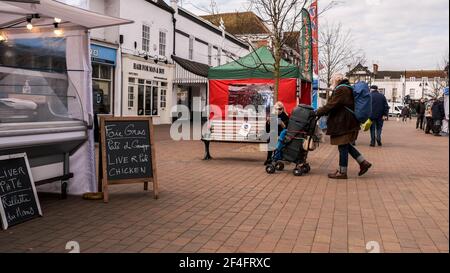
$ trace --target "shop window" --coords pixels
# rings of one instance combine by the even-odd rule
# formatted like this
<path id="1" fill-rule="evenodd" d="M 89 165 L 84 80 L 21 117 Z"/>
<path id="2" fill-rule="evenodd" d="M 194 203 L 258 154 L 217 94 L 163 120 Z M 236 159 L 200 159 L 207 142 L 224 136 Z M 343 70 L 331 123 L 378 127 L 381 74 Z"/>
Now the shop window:
<path id="1" fill-rule="evenodd" d="M 158 87 L 154 86 L 152 92 L 152 115 L 157 115 L 159 114 L 158 107 Z"/>
<path id="2" fill-rule="evenodd" d="M 162 31 L 160 31 L 159 36 L 159 55 L 164 56 L 166 55 L 166 32 Z"/>
<path id="3" fill-rule="evenodd" d="M 189 59 L 192 60 L 193 60 L 194 50 L 194 37 L 191 36 L 189 39 Z"/>
<path id="4" fill-rule="evenodd" d="M 410 97 L 413 98 L 415 97 L 415 89 L 410 89 Z"/>
<path id="5" fill-rule="evenodd" d="M 112 81 L 113 67 L 111 66 L 101 64 L 93 63 L 93 92 L 94 112 L 98 114 L 107 114 L 111 113 L 112 88 Z"/>
<path id="6" fill-rule="evenodd" d="M 101 65 L 100 68 L 100 78 L 103 79 L 111 80 L 112 76 L 112 71 L 111 66 L 103 65 Z"/>
<path id="7" fill-rule="evenodd" d="M 167 90 L 165 89 L 161 89 L 160 103 L 160 107 L 162 108 L 166 108 L 167 104 L 166 99 L 167 94 Z"/>
<path id="8" fill-rule="evenodd" d="M 99 75 L 100 69 L 100 65 L 95 63 L 93 63 L 92 66 L 92 77 L 95 78 L 100 78 L 100 73 Z"/>
<path id="9" fill-rule="evenodd" d="M 142 29 L 142 50 L 146 52 L 149 52 L 150 50 L 150 26 L 143 24 Z"/>
<path id="10" fill-rule="evenodd" d="M 129 86 L 128 89 L 128 106 L 129 108 L 133 108 L 134 106 L 134 86 Z"/>

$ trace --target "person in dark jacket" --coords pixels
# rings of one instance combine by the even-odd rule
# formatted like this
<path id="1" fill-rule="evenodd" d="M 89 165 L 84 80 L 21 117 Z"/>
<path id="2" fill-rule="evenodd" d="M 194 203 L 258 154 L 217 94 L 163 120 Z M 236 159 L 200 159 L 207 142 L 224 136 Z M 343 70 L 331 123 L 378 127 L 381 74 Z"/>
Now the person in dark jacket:
<path id="1" fill-rule="evenodd" d="M 360 176 L 364 175 L 372 166 L 352 144 L 357 139 L 360 128 L 360 124 L 354 115 L 349 109 L 354 111 L 355 107 L 355 103 L 352 90 L 349 86 L 349 81 L 341 75 L 337 75 L 333 77 L 335 89 L 327 104 L 319 109 L 317 111 L 316 115 L 319 117 L 328 115 L 327 128 L 327 133 L 331 138 L 331 145 L 338 145 L 339 155 L 339 169 L 335 172 L 328 174 L 329 179 L 347 179 L 348 159 L 349 154 L 359 163 L 360 167 L 359 177 Z"/>
<path id="2" fill-rule="evenodd" d="M 445 112 L 443 99 L 438 99 L 433 103 L 432 107 L 432 111 L 433 129 L 433 135 L 436 136 L 441 136 L 440 134 L 442 126 L 442 121 L 444 120 L 445 116 Z"/>
<path id="3" fill-rule="evenodd" d="M 378 87 L 375 85 L 371 87 L 372 107 L 372 113 L 370 118 L 373 123 L 370 129 L 371 133 L 371 141 L 370 146 L 375 148 L 375 140 L 379 146 L 382 146 L 382 131 L 384 123 L 384 119 L 389 115 L 389 106 L 386 98 L 383 94 L 378 91 Z"/>
<path id="4" fill-rule="evenodd" d="M 410 110 L 408 106 L 404 106 L 406 107 L 403 107 L 402 112 L 401 110 L 402 122 L 407 122 L 408 118 L 410 118 Z"/>
<path id="5" fill-rule="evenodd" d="M 282 102 L 277 102 L 274 106 L 272 114 L 276 115 L 278 118 L 278 132 L 277 130 L 278 137 L 284 129 L 287 129 L 289 122 L 289 117 Z M 273 151 L 270 151 L 270 148 L 267 155 L 267 158 L 264 164 L 265 165 L 271 164 L 272 163 L 272 159 Z M 266 123 L 266 132 L 270 134 L 270 119 L 268 119 Z"/>
<path id="6" fill-rule="evenodd" d="M 416 106 L 417 119 L 416 128 L 417 129 L 421 128 L 419 129 L 423 130 L 424 121 L 426 108 L 425 102 L 424 98 L 423 100 L 422 98 Z"/>

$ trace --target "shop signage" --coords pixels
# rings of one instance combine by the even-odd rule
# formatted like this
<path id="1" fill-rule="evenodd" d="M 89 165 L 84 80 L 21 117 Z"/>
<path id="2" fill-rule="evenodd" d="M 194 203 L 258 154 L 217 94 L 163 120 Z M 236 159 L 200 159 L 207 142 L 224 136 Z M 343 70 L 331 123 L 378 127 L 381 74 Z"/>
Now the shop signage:
<path id="1" fill-rule="evenodd" d="M 153 133 L 153 123 L 151 117 L 130 117 L 128 118 L 122 117 L 100 116 L 102 163 L 102 188 L 104 195 L 104 201 L 108 203 L 108 185 L 121 184 L 144 183 L 144 190 L 148 190 L 148 183 L 153 182 L 154 197 L 158 199 L 158 187 L 155 164 L 155 155 Z"/>
<path id="2" fill-rule="evenodd" d="M 148 65 L 141 64 L 135 63 L 133 63 L 133 69 L 143 71 L 155 73 L 160 74 L 165 74 L 165 70 L 164 68 L 160 68 Z"/>
<path id="3" fill-rule="evenodd" d="M 90 54 L 93 62 L 112 65 L 115 66 L 116 64 L 117 53 L 116 49 L 106 47 L 98 45 L 92 44 L 91 43 Z"/>
<path id="4" fill-rule="evenodd" d="M 15 154 L 17 155 L 0 156 L 0 201 L 1 199 L 0 213 L 1 221 L 3 229 L 19 224 L 43 215 L 40 206 L 39 201 L 32 176 L 28 160 L 26 154 Z"/>

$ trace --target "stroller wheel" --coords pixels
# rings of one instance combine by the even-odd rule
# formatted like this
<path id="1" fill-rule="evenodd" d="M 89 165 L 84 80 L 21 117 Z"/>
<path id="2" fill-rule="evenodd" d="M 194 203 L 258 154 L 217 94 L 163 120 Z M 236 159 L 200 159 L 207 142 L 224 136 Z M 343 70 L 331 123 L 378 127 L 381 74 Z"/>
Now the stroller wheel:
<path id="1" fill-rule="evenodd" d="M 281 171 L 283 171 L 285 167 L 285 165 L 281 162 L 277 162 L 275 166 L 276 170 Z"/>
<path id="2" fill-rule="evenodd" d="M 304 165 L 304 172 L 306 173 L 310 173 L 311 169 L 311 167 L 308 163 Z"/>
<path id="3" fill-rule="evenodd" d="M 276 170 L 274 166 L 272 165 L 267 165 L 266 168 L 266 172 L 269 174 L 274 174 Z"/>
<path id="4" fill-rule="evenodd" d="M 301 169 L 296 169 L 298 168 L 294 169 L 293 174 L 294 172 L 294 176 L 302 176 L 303 174 L 303 170 Z"/>

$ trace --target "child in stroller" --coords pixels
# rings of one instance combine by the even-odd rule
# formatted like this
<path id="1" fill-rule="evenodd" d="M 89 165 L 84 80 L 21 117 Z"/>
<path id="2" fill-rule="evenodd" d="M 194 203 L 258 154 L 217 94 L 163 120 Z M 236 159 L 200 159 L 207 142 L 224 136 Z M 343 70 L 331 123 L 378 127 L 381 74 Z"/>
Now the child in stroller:
<path id="1" fill-rule="evenodd" d="M 300 105 L 293 110 L 290 120 L 288 128 L 283 130 L 280 135 L 277 145 L 272 158 L 272 164 L 266 165 L 266 172 L 270 174 L 284 170 L 284 165 L 283 161 L 287 162 L 296 163 L 293 172 L 295 176 L 301 176 L 310 172 L 311 170 L 310 164 L 307 161 L 308 152 L 314 150 L 319 140 L 319 138 L 316 133 L 316 128 L 317 120 L 313 108 L 306 105 Z"/>

